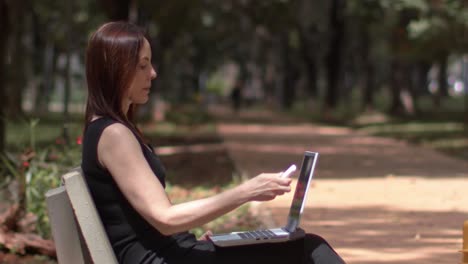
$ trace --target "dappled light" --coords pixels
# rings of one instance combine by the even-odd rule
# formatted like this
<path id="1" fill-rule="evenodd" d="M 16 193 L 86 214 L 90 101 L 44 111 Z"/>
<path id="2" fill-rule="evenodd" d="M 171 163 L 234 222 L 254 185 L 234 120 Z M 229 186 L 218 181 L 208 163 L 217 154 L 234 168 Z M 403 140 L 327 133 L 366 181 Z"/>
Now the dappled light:
<path id="1" fill-rule="evenodd" d="M 245 124 L 241 125 L 231 124 L 223 124 L 218 127 L 218 131 L 224 134 L 241 134 L 245 135 L 262 133 L 268 135 L 272 134 L 277 135 L 294 136 L 307 135 L 311 133 L 325 135 L 342 135 L 346 134 L 350 130 L 349 128 L 335 127 L 320 126 L 316 126 L 309 124 L 286 125 L 275 125 Z"/>
<path id="2" fill-rule="evenodd" d="M 428 133 L 454 131 L 463 131 L 463 124 L 457 123 L 437 123 L 431 124 L 423 123 L 419 124 L 415 123 L 413 124 L 409 123 L 411 124 L 398 125 L 384 126 L 386 125 L 372 127 L 368 127 L 361 130 L 370 133 L 383 133 L 387 132 L 396 133 L 418 133 L 423 132 Z"/>
<path id="3" fill-rule="evenodd" d="M 417 148 L 405 142 L 389 138 L 374 137 L 348 129 L 325 127 L 321 129 L 314 125 L 301 124 L 297 126 L 282 126 L 242 124 L 222 124 L 218 126 L 218 130 L 224 137 L 225 143 L 233 158 L 239 160 L 240 170 L 247 172 L 252 176 L 262 172 L 267 167 L 274 171 L 281 171 L 290 163 L 300 163 L 302 152 L 308 150 L 320 152 L 319 162 L 317 170 L 317 177 L 324 178 L 348 178 L 363 177 L 415 175 L 426 177 L 459 177 L 468 175 L 468 164 L 459 162 L 429 149 Z"/>
<path id="4" fill-rule="evenodd" d="M 433 142 L 430 143 L 430 145 L 438 148 L 450 147 L 453 148 L 468 148 L 468 139 L 463 138 L 455 139 L 451 138 L 453 139 L 445 139 L 437 140 Z"/>
<path id="5" fill-rule="evenodd" d="M 376 206 L 339 208 L 317 204 L 306 208 L 306 212 L 301 221 L 301 225 L 309 232 L 320 234 L 328 240 L 344 258 L 349 263 L 364 263 L 368 264 L 375 263 L 402 264 L 410 263 L 414 264 L 437 263 L 449 264 L 458 263 L 462 255 L 458 251 L 461 247 L 462 224 L 468 213 L 454 212 L 410 211 Z M 272 209 L 271 215 L 278 220 L 282 224 L 282 216 L 287 214 L 288 207 Z"/>

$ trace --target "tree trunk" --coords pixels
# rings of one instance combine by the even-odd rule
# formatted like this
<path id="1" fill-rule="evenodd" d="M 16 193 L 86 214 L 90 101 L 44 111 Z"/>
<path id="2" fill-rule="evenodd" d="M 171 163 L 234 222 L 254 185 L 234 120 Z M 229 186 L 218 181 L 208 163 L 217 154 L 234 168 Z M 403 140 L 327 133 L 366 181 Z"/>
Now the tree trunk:
<path id="1" fill-rule="evenodd" d="M 344 17 L 343 15 L 345 4 L 344 0 L 333 0 L 331 9 L 330 20 L 330 30 L 331 34 L 330 43 L 330 49 L 327 58 L 327 74 L 328 88 L 326 93 L 325 104 L 327 112 L 333 109 L 337 106 L 339 92 L 338 90 L 340 81 L 340 77 L 342 68 L 342 47 L 344 39 Z"/>
<path id="2" fill-rule="evenodd" d="M 69 41 L 67 45 L 68 45 L 66 53 L 67 53 L 66 58 L 66 62 L 64 76 L 64 81 L 65 79 L 64 86 L 63 109 L 63 130 L 62 135 L 65 142 L 68 146 L 70 144 L 69 125 L 70 120 L 69 119 L 69 104 L 70 100 L 71 84 L 71 71 L 70 67 L 71 53 L 70 43 Z"/>
<path id="3" fill-rule="evenodd" d="M 129 11 L 128 17 L 128 21 L 132 23 L 137 24 L 138 22 L 139 17 L 138 14 L 138 0 L 130 0 L 128 8 L 128 13 Z"/>
<path id="4" fill-rule="evenodd" d="M 6 43 L 8 42 L 9 32 L 8 6 L 5 0 L 0 0 L 0 54 L 0 154 L 5 150 L 6 132 L 5 106 L 6 104 L 5 89 L 6 91 L 5 80 L 5 68 L 7 52 L 6 47 Z"/>
<path id="5" fill-rule="evenodd" d="M 441 56 L 438 60 L 439 67 L 438 82 L 438 89 L 433 98 L 434 106 L 437 108 L 439 108 L 441 104 L 442 99 L 448 95 L 447 73 L 447 56 L 443 55 L 445 56 Z"/>
<path id="6" fill-rule="evenodd" d="M 464 120 L 465 126 L 465 130 L 467 133 L 468 135 L 468 57 L 466 54 L 463 58 L 463 68 L 462 66 L 463 72 L 463 77 L 464 89 L 465 109 L 465 116 Z"/>
<path id="7" fill-rule="evenodd" d="M 317 63 L 316 58 L 316 52 L 314 48 L 316 45 L 313 35 L 317 34 L 316 29 L 311 28 L 310 32 L 301 28 L 299 30 L 299 35 L 301 42 L 301 46 L 302 57 L 306 66 L 307 72 L 307 88 L 308 94 L 312 97 L 317 97 L 318 93 L 317 81 L 318 71 Z"/>
<path id="8" fill-rule="evenodd" d="M 414 114 L 414 105 L 413 98 L 409 92 L 409 86 L 411 81 L 409 71 L 409 63 L 405 56 L 408 52 L 408 48 L 411 44 L 408 38 L 407 27 L 413 16 L 412 10 L 404 10 L 400 12 L 398 25 L 393 28 L 391 39 L 393 56 L 392 69 L 392 84 L 390 88 L 392 96 L 391 100 L 390 113 L 398 115 L 410 114 Z"/>
<path id="9" fill-rule="evenodd" d="M 72 50 L 72 35 L 67 33 L 66 40 L 66 62 L 64 74 L 64 78 L 65 82 L 64 81 L 63 114 L 63 123 L 62 136 L 66 144 L 68 145 L 70 144 L 69 125 L 70 120 L 69 119 L 69 107 L 71 88 L 71 77 L 72 79 L 70 64 L 71 64 Z M 67 16 L 67 26 L 69 32 L 73 32 L 72 20 L 70 19 L 73 15 L 73 5 L 74 1 L 70 1 L 66 8 Z"/>
<path id="10" fill-rule="evenodd" d="M 442 97 L 444 97 L 448 96 L 448 85 L 447 81 L 448 77 L 447 75 L 448 61 L 447 55 L 444 55 L 440 60 L 439 65 L 440 63 L 439 81 L 440 93 Z"/>
<path id="11" fill-rule="evenodd" d="M 53 90 L 55 80 L 54 76 L 56 60 L 55 49 L 55 44 L 51 38 L 46 38 L 46 45 L 43 57 L 44 62 L 43 67 L 43 74 L 40 86 L 39 85 L 35 100 L 35 106 L 34 108 L 36 113 L 43 114 L 48 111 L 48 107 L 50 96 Z"/>
<path id="12" fill-rule="evenodd" d="M 465 126 L 465 132 L 466 130 L 468 135 L 468 90 L 466 87 L 465 89 L 465 96 L 464 94 L 465 102 L 465 116 L 464 120 Z"/>
<path id="13" fill-rule="evenodd" d="M 417 85 L 417 91 L 419 94 L 420 95 L 427 94 L 428 92 L 428 74 L 431 68 L 431 63 L 425 62 L 421 62 L 417 64 L 418 70 L 418 81 L 416 87 Z"/>
<path id="14" fill-rule="evenodd" d="M 391 69 L 392 67 L 391 85 L 390 90 L 391 88 L 391 103 L 389 113 L 397 115 L 402 114 L 403 110 L 403 105 L 400 96 L 402 89 L 401 90 L 402 84 L 402 74 L 400 65 L 395 61 L 393 61 Z"/>
<path id="15" fill-rule="evenodd" d="M 99 0 L 100 3 L 104 12 L 106 13 L 109 19 L 113 21 L 124 20 L 128 20 L 129 18 L 130 0 Z"/>
<path id="16" fill-rule="evenodd" d="M 370 52 L 372 44 L 369 29 L 369 27 L 364 25 L 362 29 L 362 41 L 361 39 L 362 47 L 362 52 L 365 75 L 364 85 L 363 86 L 363 96 L 362 107 L 364 111 L 372 111 L 374 108 L 374 96 L 375 74 L 374 67 L 372 63 Z"/>
<path id="17" fill-rule="evenodd" d="M 411 71 L 411 67 L 404 63 L 394 63 L 392 68 L 393 76 L 392 81 L 393 81 L 391 89 L 392 89 L 392 102 L 390 112 L 396 115 L 413 115 L 415 112 L 415 105 L 413 93 L 411 91 L 411 77 L 410 79 Z"/>
<path id="18" fill-rule="evenodd" d="M 367 61 L 365 67 L 366 74 L 365 81 L 363 96 L 363 107 L 364 111 L 373 111 L 375 106 L 374 105 L 375 75 L 374 67 L 372 66 L 370 61 Z"/>
<path id="19" fill-rule="evenodd" d="M 296 67 L 292 62 L 292 58 L 291 49 L 289 45 L 289 41 L 287 31 L 281 35 L 281 51 L 282 61 L 284 66 L 283 67 L 284 76 L 282 88 L 282 97 L 281 104 L 282 108 L 286 110 L 291 108 L 294 102 L 296 93 L 296 83 L 298 75 L 298 71 Z"/>
<path id="20" fill-rule="evenodd" d="M 413 103 L 414 113 L 419 114 L 421 109 L 419 108 L 418 99 L 419 99 L 421 94 L 424 89 L 427 89 L 426 81 L 427 77 L 427 73 L 430 69 L 430 65 L 426 63 L 422 62 L 416 62 L 418 63 L 414 63 L 411 65 L 411 69 L 409 72 L 411 75 L 411 80 L 409 90 L 413 100 Z"/>
<path id="21" fill-rule="evenodd" d="M 26 84 L 25 67 L 25 51 L 26 49 L 22 40 L 24 33 L 24 14 L 22 14 L 24 9 L 21 5 L 21 2 L 15 1 L 11 1 L 12 5 L 10 7 L 12 16 L 9 17 L 15 19 L 15 21 L 11 21 L 11 41 L 9 42 L 10 46 L 8 50 L 11 55 L 9 69 L 13 69 L 8 74 L 8 82 L 7 96 L 8 100 L 6 108 L 6 115 L 11 119 L 17 119 L 23 115 L 22 106 L 22 93 Z"/>

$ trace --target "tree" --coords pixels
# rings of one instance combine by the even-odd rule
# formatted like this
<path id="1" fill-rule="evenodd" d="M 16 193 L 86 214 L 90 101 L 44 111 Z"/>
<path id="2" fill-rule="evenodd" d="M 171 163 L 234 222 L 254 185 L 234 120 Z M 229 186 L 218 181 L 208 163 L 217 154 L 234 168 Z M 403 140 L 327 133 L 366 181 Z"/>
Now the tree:
<path id="1" fill-rule="evenodd" d="M 8 43 L 9 35 L 9 13 L 7 0 L 0 0 L 0 32 L 2 32 L 0 35 L 0 153 L 4 153 L 3 152 L 5 148 L 6 132 L 6 117 L 5 113 L 6 99 L 5 93 L 6 89 L 6 69 L 5 67 L 7 55 L 7 48 L 6 43 Z"/>
<path id="2" fill-rule="evenodd" d="M 10 119 L 16 119 L 23 116 L 22 105 L 22 93 L 26 84 L 27 77 L 27 72 L 25 67 L 25 63 L 27 55 L 27 50 L 24 44 L 26 13 L 26 9 L 23 5 L 24 3 L 17 1 L 11 1 L 9 5 L 9 14 L 8 19 L 14 20 L 9 22 L 10 32 L 9 42 L 7 44 L 7 52 L 10 57 L 8 67 L 6 82 L 6 94 L 8 98 L 6 109 L 6 116 Z"/>
<path id="3" fill-rule="evenodd" d="M 342 54 L 344 42 L 344 32 L 345 28 L 344 21 L 344 16 L 345 0 L 333 0 L 331 5 L 329 25 L 330 42 L 329 46 L 330 46 L 327 57 L 327 81 L 328 85 L 325 100 L 326 114 L 337 106 L 339 91 L 338 89 L 340 84 L 342 67 Z"/>
<path id="4" fill-rule="evenodd" d="M 102 10 L 106 13 L 110 20 L 116 21 L 117 20 L 128 20 L 131 0 L 101 0 L 98 2 L 102 5 Z"/>
<path id="5" fill-rule="evenodd" d="M 381 18 L 384 16 L 384 9 L 380 1 L 368 0 L 356 0 L 352 1 L 348 1 L 347 11 L 348 21 L 352 21 L 350 31 L 355 34 L 353 38 L 358 38 L 356 52 L 350 51 L 354 56 L 358 56 L 357 63 L 359 71 L 357 74 L 363 77 L 361 109 L 365 111 L 374 109 L 374 95 L 376 91 L 376 79 L 378 63 L 376 63 L 377 59 L 374 53 L 376 43 L 380 36 L 377 34 L 383 31 L 384 25 Z M 347 46 L 353 46 L 351 43 Z"/>

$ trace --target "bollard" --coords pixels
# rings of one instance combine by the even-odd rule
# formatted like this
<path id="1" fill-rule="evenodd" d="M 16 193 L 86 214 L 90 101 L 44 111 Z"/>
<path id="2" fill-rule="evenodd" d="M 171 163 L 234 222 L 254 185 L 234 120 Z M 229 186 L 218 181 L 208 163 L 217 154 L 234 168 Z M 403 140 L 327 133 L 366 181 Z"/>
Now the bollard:
<path id="1" fill-rule="evenodd" d="M 468 264 L 468 220 L 466 221 L 464 221 L 463 230 L 463 247 L 461 251 L 463 256 L 462 259 L 462 264 Z"/>

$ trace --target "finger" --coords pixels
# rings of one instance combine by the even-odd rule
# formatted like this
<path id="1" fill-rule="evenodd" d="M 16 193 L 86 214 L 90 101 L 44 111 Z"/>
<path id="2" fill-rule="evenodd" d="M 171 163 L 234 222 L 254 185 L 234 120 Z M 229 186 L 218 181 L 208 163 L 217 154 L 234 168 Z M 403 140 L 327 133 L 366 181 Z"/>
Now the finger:
<path id="1" fill-rule="evenodd" d="M 203 234 L 199 239 L 200 240 L 206 240 L 209 238 L 207 237 L 213 235 L 213 234 L 211 230 L 209 230 Z"/>
<path id="2" fill-rule="evenodd" d="M 289 185 L 283 185 L 285 186 L 280 185 L 279 187 L 278 185 L 278 190 L 284 192 L 282 193 L 286 192 L 290 192 L 291 190 L 291 186 Z"/>
<path id="3" fill-rule="evenodd" d="M 277 182 L 279 185 L 284 186 L 289 186 L 291 184 L 292 180 L 291 178 L 279 178 Z"/>
<path id="4" fill-rule="evenodd" d="M 289 188 L 282 188 L 280 189 L 279 189 L 276 191 L 274 192 L 278 195 L 282 195 L 291 191 L 291 189 Z"/>

